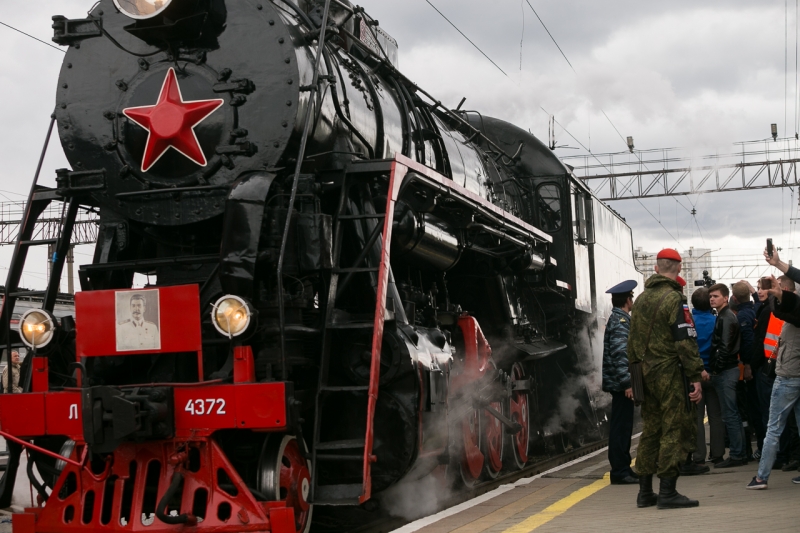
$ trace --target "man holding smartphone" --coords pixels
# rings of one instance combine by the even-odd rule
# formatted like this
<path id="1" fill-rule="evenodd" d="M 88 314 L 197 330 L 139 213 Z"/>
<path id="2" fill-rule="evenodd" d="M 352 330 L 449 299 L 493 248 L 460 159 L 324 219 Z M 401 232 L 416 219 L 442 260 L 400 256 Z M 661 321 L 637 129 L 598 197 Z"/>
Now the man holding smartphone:
<path id="1" fill-rule="evenodd" d="M 777 280 L 772 276 L 770 282 L 769 296 L 774 298 L 772 303 L 774 315 L 785 321 L 781 331 L 775 370 L 776 374 L 771 399 L 767 431 L 757 474 L 747 486 L 748 489 L 766 489 L 769 477 L 778 452 L 779 440 L 793 411 L 800 426 L 800 298 L 793 292 L 783 290 Z M 800 477 L 792 479 L 793 483 L 800 484 Z"/>
<path id="2" fill-rule="evenodd" d="M 767 262 L 779 270 L 793 281 L 796 283 L 800 283 L 800 269 L 790 265 L 780 259 L 778 252 L 772 245 L 772 239 L 768 239 L 767 247 L 764 251 L 764 256 Z"/>
<path id="3" fill-rule="evenodd" d="M 763 304 L 757 320 L 757 325 L 755 329 L 755 339 L 756 349 L 751 364 L 758 395 L 761 418 L 765 433 L 768 425 L 772 391 L 776 376 L 775 372 L 778 344 L 784 321 L 775 316 L 772 311 L 774 297 L 769 296 L 769 291 L 772 287 L 771 279 L 768 277 L 758 280 L 758 298 Z M 791 416 L 780 438 L 780 445 L 773 468 L 783 468 L 787 470 L 795 463 L 793 455 L 796 455 L 797 427 L 793 425 Z M 777 277 L 783 291 L 795 292 L 795 283 L 785 275 Z M 758 448 L 763 452 L 763 439 Z"/>

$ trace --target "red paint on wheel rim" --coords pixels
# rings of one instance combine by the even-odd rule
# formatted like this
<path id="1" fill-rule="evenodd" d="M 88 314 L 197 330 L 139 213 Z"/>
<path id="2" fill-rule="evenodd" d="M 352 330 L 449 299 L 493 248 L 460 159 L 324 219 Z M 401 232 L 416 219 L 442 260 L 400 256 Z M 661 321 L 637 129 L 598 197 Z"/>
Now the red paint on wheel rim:
<path id="1" fill-rule="evenodd" d="M 485 457 L 480 449 L 480 432 L 479 415 L 476 409 L 462 422 L 462 428 L 464 447 L 464 456 L 462 462 L 462 468 L 471 478 L 476 479 L 479 477 L 482 471 Z"/>
<path id="2" fill-rule="evenodd" d="M 295 519 L 298 533 L 305 531 L 309 515 L 310 506 L 307 500 L 310 489 L 311 477 L 306 459 L 302 456 L 296 439 L 292 439 L 284 448 L 281 460 L 279 482 L 281 500 L 286 501 L 286 506 L 294 509 Z"/>
<path id="3" fill-rule="evenodd" d="M 499 472 L 502 468 L 502 456 L 504 429 L 503 425 L 497 418 L 487 411 L 485 411 L 486 423 L 486 448 L 488 459 L 488 465 L 492 472 Z M 490 407 L 499 412 L 502 412 L 502 406 L 500 402 L 490 403 Z"/>
<path id="4" fill-rule="evenodd" d="M 520 461 L 524 463 L 528 461 L 529 426 L 530 418 L 528 393 L 518 391 L 513 393 L 509 401 L 510 409 L 510 418 L 521 425 L 522 429 L 513 436 L 513 442 L 514 448 Z M 519 364 L 515 364 L 512 369 L 512 380 L 517 381 L 524 379 L 524 372 Z"/>

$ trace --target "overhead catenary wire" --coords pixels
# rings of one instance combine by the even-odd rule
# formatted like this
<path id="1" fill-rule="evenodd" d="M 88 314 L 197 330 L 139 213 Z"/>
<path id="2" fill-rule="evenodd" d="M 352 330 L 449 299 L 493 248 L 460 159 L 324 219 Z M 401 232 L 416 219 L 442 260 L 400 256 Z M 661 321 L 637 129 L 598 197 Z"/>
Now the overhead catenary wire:
<path id="1" fill-rule="evenodd" d="M 691 204 L 691 199 L 688 200 L 694 209 L 690 210 L 683 205 L 677 198 L 673 196 L 673 200 L 692 216 L 697 224 L 698 230 L 701 234 L 699 223 L 697 220 L 695 210 L 695 204 Z M 602 108 L 601 112 L 626 146 L 627 148 L 627 142 L 617 127 Z M 634 151 L 633 154 L 642 165 L 650 171 L 649 167 L 642 160 L 638 153 Z M 676 215 L 676 230 L 678 226 L 677 217 L 677 212 Z"/>
<path id="2" fill-rule="evenodd" d="M 554 122 L 560 126 L 565 132 L 593 157 L 610 173 L 612 173 L 601 160 L 593 153 L 579 140 L 573 135 L 561 124 L 553 117 Z M 683 245 L 661 222 L 637 197 L 637 201 L 645 210 L 679 246 L 683 247 Z M 540 109 L 551 117 L 549 112 L 540 105 Z"/>
<path id="3" fill-rule="evenodd" d="M 577 74 L 575 69 L 547 27 L 532 5 L 529 0 L 526 1 L 528 5 L 543 27 L 557 48 L 572 70 Z"/>
<path id="4" fill-rule="evenodd" d="M 525 0 L 528 5 L 543 27 L 565 60 L 576 75 L 577 75 L 577 72 L 556 40 L 534 8 L 530 2 L 530 0 Z M 585 150 L 601 163 L 607 171 L 608 169 L 584 144 L 579 141 L 562 125 L 558 123 L 566 133 L 576 141 Z M 676 242 L 680 243 L 666 228 L 644 205 L 638 198 L 637 200 L 639 203 L 664 229 Z M 627 143 L 625 139 L 619 131 L 605 112 L 602 108 L 601 111 L 605 117 L 609 122 L 625 144 L 627 147 Z M 685 209 L 691 213 L 686 207 L 675 199 L 675 201 Z M 608 173 L 612 173 L 610 169 Z M 543 106 L 542 108 L 543 112 L 544 110 Z M 677 221 L 676 226 L 677 228 Z"/>
<path id="5" fill-rule="evenodd" d="M 510 79 L 507 73 L 494 61 L 464 33 L 446 16 L 429 0 L 425 0 L 429 5 L 457 31 L 474 47 L 488 60 L 501 72 Z"/>
<path id="6" fill-rule="evenodd" d="M 29 34 L 10 25 L 0 21 L 0 25 L 4 26 L 8 28 L 24 35 L 39 42 L 48 46 L 63 53 L 66 53 L 66 51 L 58 47 Z"/>
<path id="7" fill-rule="evenodd" d="M 523 52 L 525 32 L 525 14 L 524 5 L 521 0 L 520 4 L 522 17 L 522 28 L 520 44 L 520 62 L 519 67 L 520 73 L 522 72 L 523 56 Z"/>

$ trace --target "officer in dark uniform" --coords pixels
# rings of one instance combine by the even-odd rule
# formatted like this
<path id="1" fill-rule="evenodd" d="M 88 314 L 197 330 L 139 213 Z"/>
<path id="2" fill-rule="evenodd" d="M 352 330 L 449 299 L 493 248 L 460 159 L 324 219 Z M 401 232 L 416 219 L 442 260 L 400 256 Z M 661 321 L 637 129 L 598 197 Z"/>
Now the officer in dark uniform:
<path id="1" fill-rule="evenodd" d="M 630 328 L 630 312 L 633 305 L 633 290 L 638 285 L 635 280 L 626 280 L 605 291 L 611 295 L 613 309 L 606 325 L 604 337 L 604 346 L 602 372 L 602 387 L 605 392 L 610 392 L 612 396 L 608 455 L 611 466 L 610 479 L 611 484 L 637 484 L 640 478 L 631 468 L 630 446 L 633 427 L 634 407 L 631 379 L 628 367 L 627 347 Z"/>
<path id="2" fill-rule="evenodd" d="M 661 509 L 692 507 L 699 505 L 698 501 L 689 499 L 675 490 L 681 464 L 695 447 L 696 425 L 694 406 L 691 402 L 699 402 L 702 397 L 700 385 L 703 364 L 700 358 L 692 316 L 677 278 L 681 268 L 681 257 L 675 249 L 664 249 L 657 256 L 656 273 L 646 281 L 644 290 L 634 303 L 628 349 L 630 363 L 640 363 L 643 380 L 643 398 L 642 409 L 643 431 L 637 452 L 636 469 L 640 476 L 640 489 L 637 501 L 639 508 L 657 505 Z M 652 475 L 657 473 L 660 480 L 660 489 L 657 498 L 652 489 Z"/>

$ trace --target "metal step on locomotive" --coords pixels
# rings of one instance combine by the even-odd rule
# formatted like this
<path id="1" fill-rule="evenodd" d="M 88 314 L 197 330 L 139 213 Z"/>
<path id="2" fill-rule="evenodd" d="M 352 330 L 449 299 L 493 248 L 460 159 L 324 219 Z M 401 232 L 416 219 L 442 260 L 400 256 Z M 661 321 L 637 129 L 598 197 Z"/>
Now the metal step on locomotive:
<path id="1" fill-rule="evenodd" d="M 306 532 L 311 526 L 314 506 L 359 506 L 393 485 L 444 470 L 452 484 L 469 487 L 504 470 L 522 469 L 535 452 L 603 436 L 605 414 L 592 394 L 592 338 L 608 306 L 597 295 L 620 276 L 634 277 L 630 228 L 583 186 L 540 140 L 510 123 L 459 109 L 450 110 L 398 71 L 398 45 L 365 11 L 346 0 L 100 0 L 82 20 L 53 17 L 54 42 L 68 47 L 59 79 L 55 110 L 47 137 L 55 126 L 72 169 L 57 170 L 56 188 L 39 186 L 39 165 L 5 287 L 0 336 L 4 349 L 27 348 L 19 394 L 0 394 L 0 434 L 9 442 L 10 462 L 0 490 L 0 506 L 8 506 L 23 449 L 38 505 L 13 516 L 15 532 L 121 531 L 221 531 Z M 18 289 L 28 250 L 43 243 L 30 238 L 38 215 L 53 201 L 64 205 L 62 229 L 54 245 L 52 273 L 40 307 L 24 312 L 17 331 L 9 322 L 18 298 L 32 295 Z M 54 317 L 53 307 L 75 217 L 82 208 L 99 212 L 99 237 L 91 264 L 80 265 L 74 316 Z M 146 275 L 147 284 L 134 289 L 136 275 Z"/>

